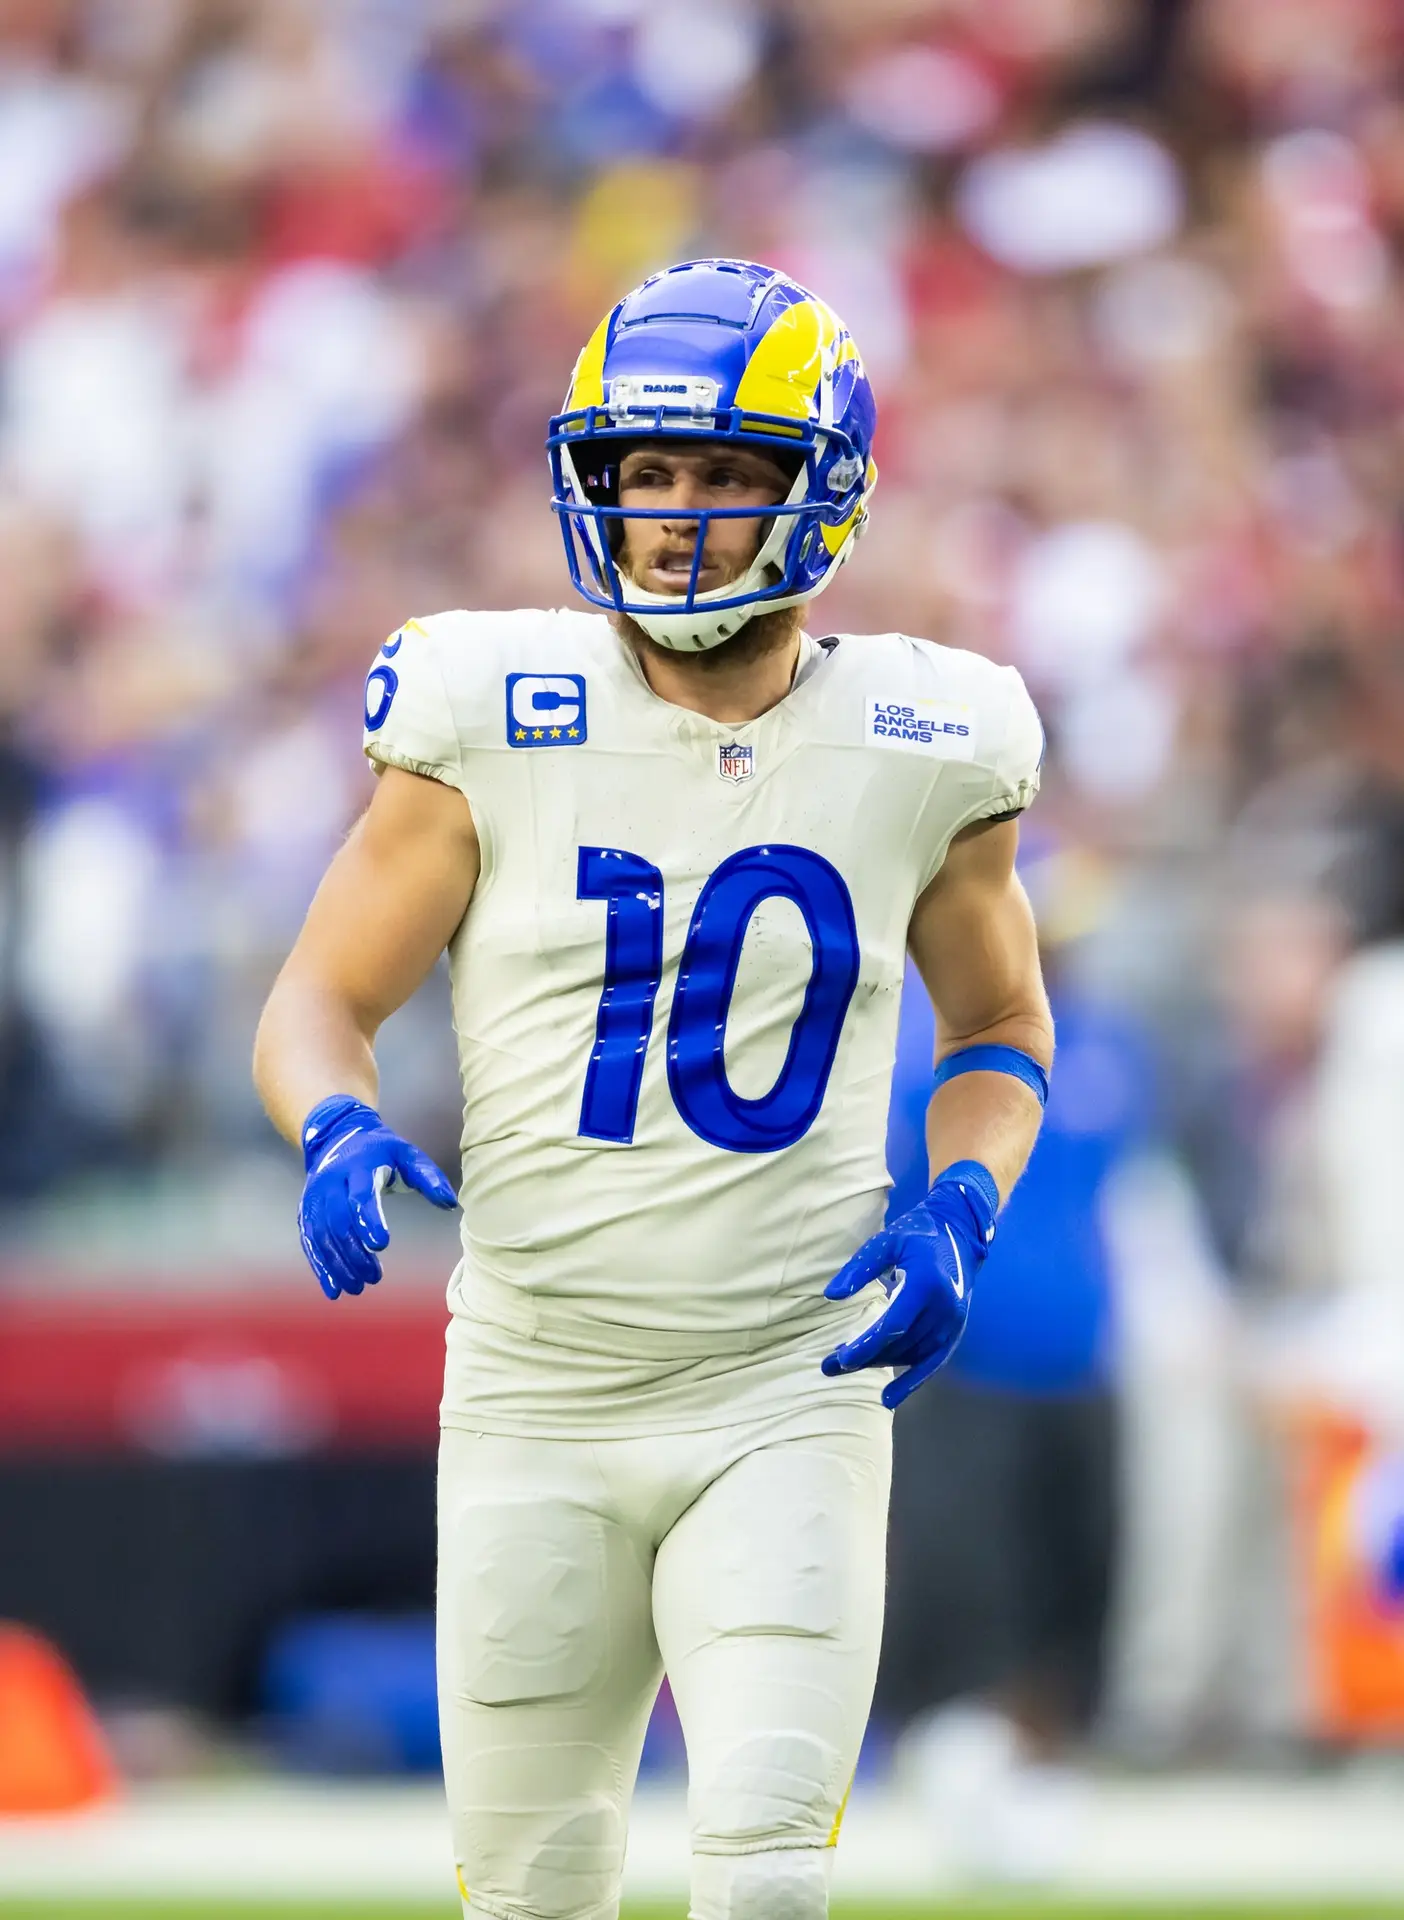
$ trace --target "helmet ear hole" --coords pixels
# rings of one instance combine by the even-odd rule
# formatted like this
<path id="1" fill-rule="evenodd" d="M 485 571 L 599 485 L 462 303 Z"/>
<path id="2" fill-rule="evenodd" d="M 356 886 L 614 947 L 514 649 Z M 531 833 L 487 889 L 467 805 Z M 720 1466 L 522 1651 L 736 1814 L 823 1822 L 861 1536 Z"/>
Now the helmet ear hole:
<path id="1" fill-rule="evenodd" d="M 581 444 L 576 463 L 582 490 L 594 506 L 617 506 L 619 497 L 618 479 L 620 462 L 617 450 L 586 441 Z"/>
<path id="2" fill-rule="evenodd" d="M 575 460 L 581 488 L 588 501 L 595 507 L 617 507 L 619 503 L 619 476 L 623 458 L 632 443 L 593 442 L 587 439 L 581 442 Z M 617 561 L 623 548 L 624 526 L 620 518 L 611 515 L 598 523 L 612 557 Z"/>

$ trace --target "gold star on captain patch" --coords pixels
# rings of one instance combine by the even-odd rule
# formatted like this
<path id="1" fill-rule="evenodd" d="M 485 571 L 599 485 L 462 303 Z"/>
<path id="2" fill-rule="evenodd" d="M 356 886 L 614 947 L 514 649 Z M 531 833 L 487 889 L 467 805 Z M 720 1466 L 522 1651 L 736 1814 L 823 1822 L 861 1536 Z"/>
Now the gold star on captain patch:
<path id="1" fill-rule="evenodd" d="M 561 729 L 557 727 L 550 728 L 550 737 L 553 739 L 559 739 L 561 736 Z"/>
<path id="2" fill-rule="evenodd" d="M 540 740 L 544 738 L 544 733 L 542 729 L 538 728 L 532 730 L 532 738 L 535 740 Z"/>
<path id="3" fill-rule="evenodd" d="M 517 740 L 522 740 L 526 738 L 526 731 L 522 728 L 516 728 L 514 736 Z"/>
<path id="4" fill-rule="evenodd" d="M 567 729 L 567 737 L 573 739 L 577 738 L 580 730 L 576 727 L 571 727 Z"/>

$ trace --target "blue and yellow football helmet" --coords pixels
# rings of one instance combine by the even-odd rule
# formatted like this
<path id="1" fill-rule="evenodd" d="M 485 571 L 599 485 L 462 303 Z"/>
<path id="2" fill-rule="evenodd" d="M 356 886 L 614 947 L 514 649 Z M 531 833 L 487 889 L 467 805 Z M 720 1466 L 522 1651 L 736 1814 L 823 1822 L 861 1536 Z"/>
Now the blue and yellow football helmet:
<path id="1" fill-rule="evenodd" d="M 602 321 L 576 362 L 564 411 L 552 419 L 547 443 L 553 480 L 553 507 L 560 519 L 572 582 L 591 604 L 629 614 L 656 642 L 683 651 L 704 651 L 731 637 L 757 612 L 800 604 L 821 592 L 851 551 L 877 477 L 871 451 L 877 410 L 854 340 L 830 306 L 773 268 L 741 261 L 700 259 L 656 273 L 623 299 Z M 622 575 L 615 561 L 622 518 L 617 488 L 620 445 L 650 435 L 673 439 L 694 436 L 757 445 L 797 468 L 792 489 L 773 514 L 755 561 L 743 577 L 711 591 L 696 591 L 697 572 L 711 519 L 758 516 L 754 507 L 700 510 L 692 581 L 681 597 L 650 593 Z M 640 517 L 676 518 L 675 508 L 630 509 Z"/>

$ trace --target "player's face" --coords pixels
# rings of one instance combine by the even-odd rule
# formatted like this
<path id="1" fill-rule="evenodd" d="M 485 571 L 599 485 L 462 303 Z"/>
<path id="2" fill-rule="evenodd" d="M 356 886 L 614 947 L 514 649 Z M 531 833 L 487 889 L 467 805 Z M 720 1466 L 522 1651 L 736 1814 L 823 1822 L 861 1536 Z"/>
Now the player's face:
<path id="1" fill-rule="evenodd" d="M 668 510 L 663 518 L 624 519 L 619 566 L 637 585 L 652 593 L 684 595 L 691 579 L 702 509 L 711 508 L 773 507 L 785 498 L 792 484 L 780 466 L 754 447 L 719 444 L 695 446 L 664 441 L 630 450 L 620 464 L 619 506 Z M 699 593 L 721 588 L 744 574 L 754 559 L 764 534 L 766 519 L 738 517 L 710 520 L 695 584 Z"/>

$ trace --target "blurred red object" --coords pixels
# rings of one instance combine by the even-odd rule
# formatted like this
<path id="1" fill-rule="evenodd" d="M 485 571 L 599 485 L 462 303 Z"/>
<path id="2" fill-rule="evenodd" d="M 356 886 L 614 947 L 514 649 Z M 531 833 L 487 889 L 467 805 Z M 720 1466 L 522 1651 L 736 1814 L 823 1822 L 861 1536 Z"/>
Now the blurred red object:
<path id="1" fill-rule="evenodd" d="M 58 1450 L 135 1449 L 181 1456 L 219 1455 L 276 1456 L 338 1446 L 434 1447 L 437 1437 L 446 1314 L 438 1293 L 411 1302 L 370 1294 L 345 1313 L 305 1294 L 301 1275 L 296 1296 L 196 1298 L 0 1300 L 0 1447 Z"/>
<path id="2" fill-rule="evenodd" d="M 69 1666 L 46 1640 L 21 1626 L 0 1625 L 0 1816 L 74 1811 L 112 1799 L 119 1783 L 94 1714 Z"/>
<path id="3" fill-rule="evenodd" d="M 305 259 L 332 259 L 370 266 L 383 265 L 441 232 L 451 210 L 451 200 L 441 175 L 406 156 L 377 155 L 286 170 L 269 189 L 264 210 L 264 252 L 268 261 L 279 264 Z"/>

